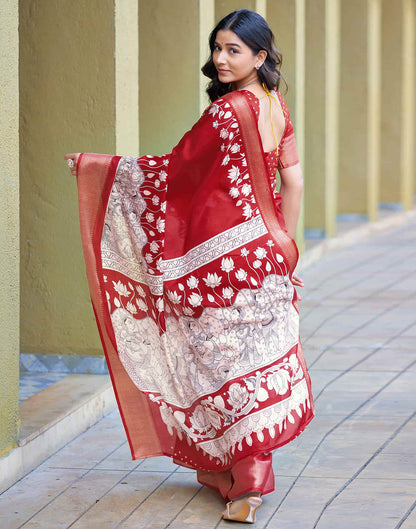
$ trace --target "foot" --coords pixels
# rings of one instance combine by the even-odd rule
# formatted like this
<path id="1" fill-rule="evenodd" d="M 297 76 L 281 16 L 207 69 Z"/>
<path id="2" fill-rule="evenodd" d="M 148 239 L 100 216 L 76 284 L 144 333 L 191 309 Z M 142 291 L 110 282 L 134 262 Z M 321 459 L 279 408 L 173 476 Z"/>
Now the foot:
<path id="1" fill-rule="evenodd" d="M 226 509 L 223 513 L 223 519 L 228 520 L 250 523 L 255 523 L 255 515 L 258 508 L 262 503 L 262 499 L 260 498 L 260 494 L 253 493 L 242 498 L 226 503 Z"/>

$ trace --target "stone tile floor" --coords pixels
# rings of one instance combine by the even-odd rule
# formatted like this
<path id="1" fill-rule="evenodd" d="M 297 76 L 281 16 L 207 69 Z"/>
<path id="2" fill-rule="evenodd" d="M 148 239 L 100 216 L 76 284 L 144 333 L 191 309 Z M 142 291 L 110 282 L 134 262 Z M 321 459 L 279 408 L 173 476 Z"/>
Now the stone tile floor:
<path id="1" fill-rule="evenodd" d="M 44 373 L 38 372 L 26 372 L 20 373 L 19 382 L 19 401 L 21 402 L 27 399 L 61 379 L 68 375 L 65 373 L 54 373 L 48 372 Z"/>
<path id="2" fill-rule="evenodd" d="M 298 439 L 275 452 L 274 461 L 278 490 L 266 496 L 253 527 L 259 529 L 416 529 L 416 221 L 327 256 L 302 273 L 306 286 L 302 293 L 301 314 L 301 335 L 312 378 L 316 405 L 316 418 Z M 0 496 L 0 528 L 5 529 L 117 529 L 211 529 L 248 526 L 221 520 L 222 501 L 214 492 L 198 485 L 193 472 L 174 465 L 165 457 L 132 462 L 119 416 L 115 411 L 66 446 Z"/>

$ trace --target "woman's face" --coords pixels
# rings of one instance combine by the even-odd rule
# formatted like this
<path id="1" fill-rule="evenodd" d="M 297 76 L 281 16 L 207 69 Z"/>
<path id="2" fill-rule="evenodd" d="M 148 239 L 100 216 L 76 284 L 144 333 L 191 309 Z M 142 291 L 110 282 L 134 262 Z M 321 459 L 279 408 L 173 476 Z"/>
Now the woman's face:
<path id="1" fill-rule="evenodd" d="M 252 51 L 232 30 L 219 30 L 216 36 L 213 53 L 213 61 L 218 73 L 218 78 L 221 83 L 233 83 L 234 90 L 240 88 L 258 79 L 257 71 L 255 67 L 258 64 L 262 64 L 264 59 L 259 56 L 267 52 L 262 51 L 257 55 L 253 55 Z"/>

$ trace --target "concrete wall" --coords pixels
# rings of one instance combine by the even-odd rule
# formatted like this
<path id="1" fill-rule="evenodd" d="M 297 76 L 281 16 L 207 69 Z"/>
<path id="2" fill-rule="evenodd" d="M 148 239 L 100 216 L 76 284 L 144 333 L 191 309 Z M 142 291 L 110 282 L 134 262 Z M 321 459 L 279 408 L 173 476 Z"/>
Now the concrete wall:
<path id="1" fill-rule="evenodd" d="M 140 154 L 162 154 L 170 152 L 187 130 L 191 128 L 199 116 L 199 3 L 194 0 L 152 0 L 151 2 L 143 1 L 139 3 L 139 18 L 140 22 L 139 41 L 139 55 L 140 69 L 139 74 L 140 96 L 139 108 L 140 122 Z"/>
<path id="2" fill-rule="evenodd" d="M 115 120 L 115 33 L 114 0 L 91 0 L 87 2 L 68 0 L 27 0 L 20 3 L 20 61 L 21 217 L 21 351 L 34 353 L 102 354 L 88 293 L 80 242 L 75 181 L 71 178 L 63 157 L 66 152 L 91 152 L 114 153 L 116 149 Z"/>
<path id="3" fill-rule="evenodd" d="M 0 457 L 16 445 L 19 427 L 18 397 L 19 381 L 18 357 L 19 345 L 19 140 L 18 127 L 19 123 L 18 76 L 18 0 L 3 0 L 0 4 L 0 92 L 0 158 L 2 162 L 0 173 L 0 301 Z"/>

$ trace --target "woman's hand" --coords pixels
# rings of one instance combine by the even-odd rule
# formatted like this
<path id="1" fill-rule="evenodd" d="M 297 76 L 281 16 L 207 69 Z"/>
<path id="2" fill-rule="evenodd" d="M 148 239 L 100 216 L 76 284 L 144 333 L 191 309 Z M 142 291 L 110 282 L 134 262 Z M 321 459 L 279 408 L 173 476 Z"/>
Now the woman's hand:
<path id="1" fill-rule="evenodd" d="M 73 162 L 73 166 L 71 167 L 69 167 L 72 176 L 76 176 L 77 166 L 78 159 L 81 153 L 67 153 L 64 158 L 67 160 L 71 159 Z"/>
<path id="2" fill-rule="evenodd" d="M 292 276 L 292 284 L 295 286 L 304 287 L 304 285 L 303 281 L 300 277 L 293 273 Z M 300 295 L 298 293 L 298 300 L 301 301 L 302 299 Z"/>

